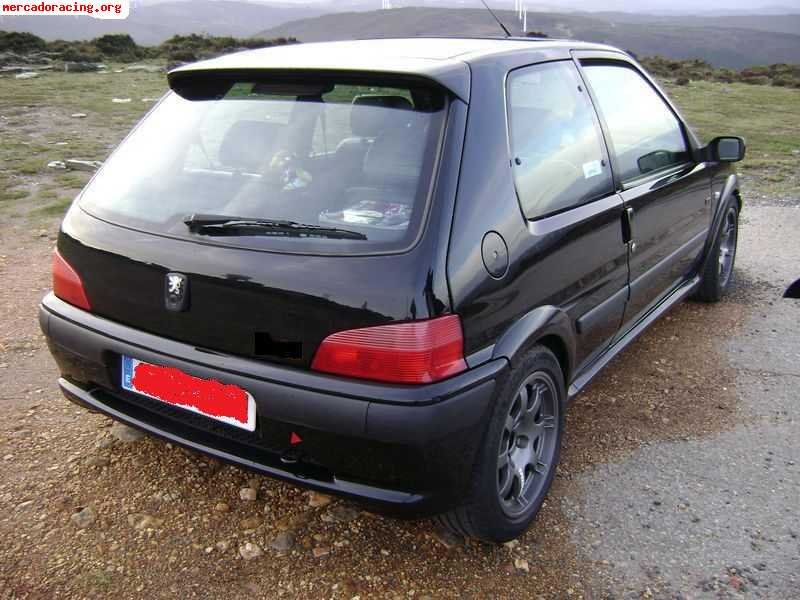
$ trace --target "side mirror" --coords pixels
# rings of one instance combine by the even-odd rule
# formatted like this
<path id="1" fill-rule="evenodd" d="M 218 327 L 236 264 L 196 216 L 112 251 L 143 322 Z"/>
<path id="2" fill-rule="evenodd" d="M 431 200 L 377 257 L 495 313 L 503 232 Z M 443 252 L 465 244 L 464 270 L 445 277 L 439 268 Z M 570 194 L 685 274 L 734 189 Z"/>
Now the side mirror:
<path id="1" fill-rule="evenodd" d="M 704 159 L 713 162 L 737 162 L 744 159 L 746 152 L 746 146 L 744 138 L 729 136 L 723 137 L 716 137 L 707 145 L 703 152 Z"/>

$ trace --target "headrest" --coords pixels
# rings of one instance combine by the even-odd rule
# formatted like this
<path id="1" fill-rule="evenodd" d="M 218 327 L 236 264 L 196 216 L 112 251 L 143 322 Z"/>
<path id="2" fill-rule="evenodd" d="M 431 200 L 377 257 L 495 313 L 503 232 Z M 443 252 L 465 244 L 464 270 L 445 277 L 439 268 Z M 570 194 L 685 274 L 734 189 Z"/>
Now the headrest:
<path id="1" fill-rule="evenodd" d="M 383 129 L 387 111 L 378 109 L 387 109 L 412 110 L 413 106 L 409 100 L 403 96 L 381 95 L 361 95 L 354 97 L 352 102 L 351 117 L 351 128 L 353 135 L 360 137 L 366 137 L 375 138 Z"/>
<path id="2" fill-rule="evenodd" d="M 365 179 L 369 184 L 384 187 L 406 187 L 415 189 L 422 169 L 427 135 L 424 120 L 417 118 L 420 113 L 411 113 L 410 124 L 404 124 L 400 127 L 389 127 L 372 143 L 365 157 L 363 168 Z"/>
<path id="3" fill-rule="evenodd" d="M 220 163 L 225 166 L 252 172 L 257 170 L 267 158 L 273 155 L 273 147 L 279 131 L 283 125 L 261 121 L 245 120 L 234 123 L 227 131 L 220 146 L 219 155 Z"/>

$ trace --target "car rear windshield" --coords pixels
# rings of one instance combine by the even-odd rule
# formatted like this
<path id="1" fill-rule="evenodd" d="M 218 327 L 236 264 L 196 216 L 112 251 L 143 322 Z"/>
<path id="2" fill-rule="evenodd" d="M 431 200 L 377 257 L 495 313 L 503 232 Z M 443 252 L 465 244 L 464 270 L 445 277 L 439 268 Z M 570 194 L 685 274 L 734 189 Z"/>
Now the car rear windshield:
<path id="1" fill-rule="evenodd" d="M 110 158 L 81 196 L 80 208 L 104 220 L 145 231 L 211 243 L 275 251 L 306 253 L 357 254 L 404 250 L 414 242 L 422 226 L 443 128 L 446 100 L 442 91 L 426 85 L 326 79 L 229 81 L 209 99 L 188 99 L 171 91 Z M 194 214 L 198 227 L 186 225 Z M 203 228 L 210 215 L 215 226 Z"/>

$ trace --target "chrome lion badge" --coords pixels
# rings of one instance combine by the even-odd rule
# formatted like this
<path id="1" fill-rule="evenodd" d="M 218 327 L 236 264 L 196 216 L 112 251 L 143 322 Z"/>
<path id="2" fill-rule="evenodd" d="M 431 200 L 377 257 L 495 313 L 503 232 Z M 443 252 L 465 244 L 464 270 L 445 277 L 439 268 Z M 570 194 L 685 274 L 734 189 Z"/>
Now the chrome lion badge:
<path id="1" fill-rule="evenodd" d="M 189 294 L 188 283 L 188 277 L 180 273 L 167 273 L 165 283 L 165 304 L 167 309 L 174 312 L 182 312 L 188 309 Z"/>

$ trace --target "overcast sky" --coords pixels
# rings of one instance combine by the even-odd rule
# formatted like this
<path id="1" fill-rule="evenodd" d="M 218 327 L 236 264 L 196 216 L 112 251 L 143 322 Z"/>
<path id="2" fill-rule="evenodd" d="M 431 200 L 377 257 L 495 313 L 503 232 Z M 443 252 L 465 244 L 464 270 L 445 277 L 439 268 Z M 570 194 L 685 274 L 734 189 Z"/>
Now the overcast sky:
<path id="1" fill-rule="evenodd" d="M 764 9 L 773 13 L 800 13 L 800 0 L 631 0 L 603 0 L 599 3 L 595 0 L 527 0 L 530 10 L 550 10 L 554 9 L 604 11 L 648 12 L 674 12 L 689 13 L 714 11 L 747 12 L 757 12 Z M 336 0 L 249 0 L 249 1 L 280 4 L 331 6 L 336 5 Z M 345 0 L 344 4 L 350 5 L 354 1 L 362 5 L 363 9 L 380 8 L 382 0 Z M 487 0 L 492 8 L 513 8 L 514 0 Z M 480 6 L 480 0 L 442 0 L 441 5 L 452 5 L 460 1 L 467 6 Z M 435 0 L 416 1 L 410 0 L 394 0 L 397 5 L 432 4 Z M 140 5 L 170 0 L 139 0 Z"/>
<path id="2" fill-rule="evenodd" d="M 526 3 L 533 9 L 538 5 L 545 7 L 556 7 L 601 10 L 621 10 L 633 12 L 647 12 L 651 10 L 662 11 L 681 11 L 686 12 L 716 10 L 749 11 L 767 8 L 785 8 L 792 12 L 800 11 L 800 0 L 715 0 L 704 0 L 700 3 L 696 0 L 606 0 L 599 2 L 591 0 L 530 0 Z M 329 4 L 332 0 L 278 0 L 283 2 L 299 4 Z M 490 6 L 499 8 L 513 6 L 513 0 L 488 0 Z M 380 6 L 380 0 L 364 0 L 365 5 L 373 4 Z M 479 0 L 464 0 L 464 4 L 472 4 L 479 5 Z M 410 0 L 397 0 L 405 5 L 415 3 Z M 446 4 L 453 4 L 451 0 L 441 3 Z M 276 0 L 256 0 L 268 2 Z"/>

